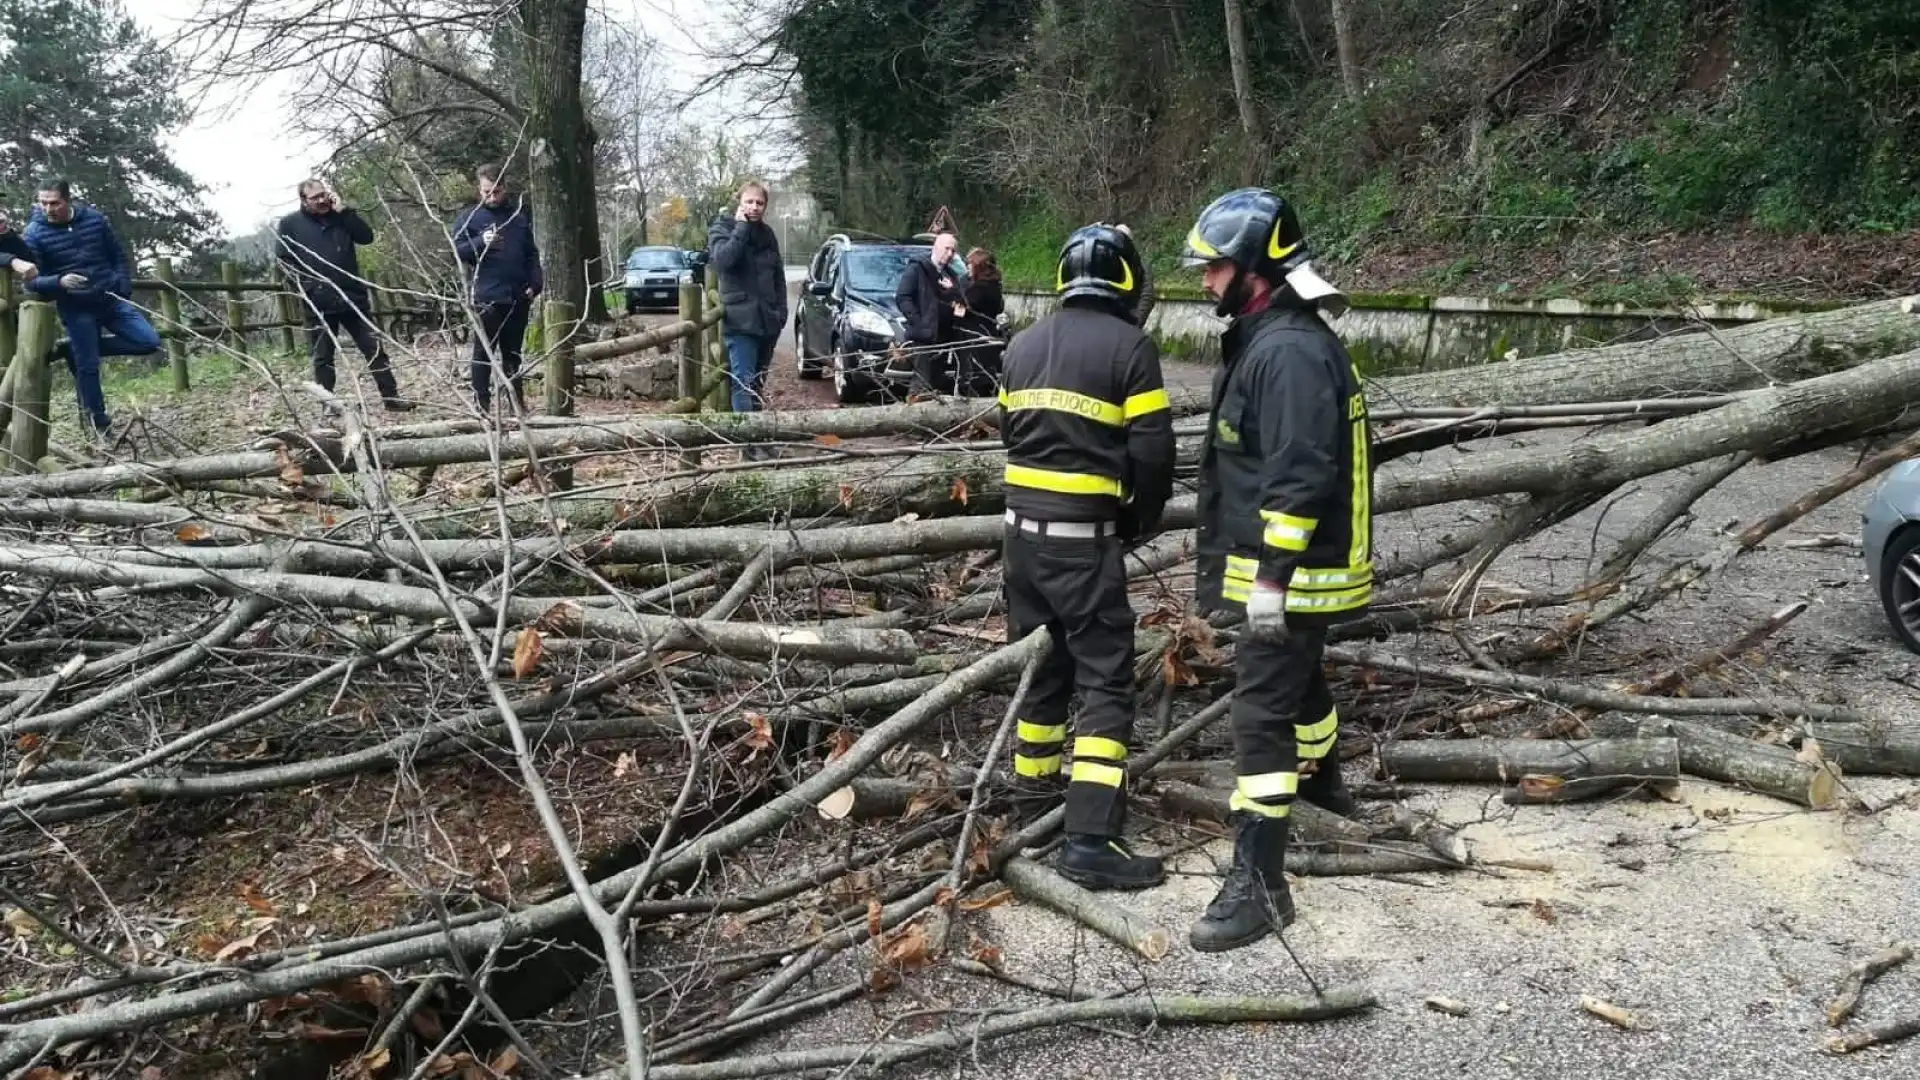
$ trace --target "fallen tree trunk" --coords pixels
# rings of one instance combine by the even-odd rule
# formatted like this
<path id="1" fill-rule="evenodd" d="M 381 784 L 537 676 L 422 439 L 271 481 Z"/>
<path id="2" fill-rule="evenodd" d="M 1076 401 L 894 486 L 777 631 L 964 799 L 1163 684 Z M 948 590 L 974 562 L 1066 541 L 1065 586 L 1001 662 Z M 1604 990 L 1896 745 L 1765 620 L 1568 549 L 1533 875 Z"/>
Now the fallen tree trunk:
<path id="1" fill-rule="evenodd" d="M 1685 395 L 1704 395 L 1819 377 L 1891 354 L 1920 348 L 1920 317 L 1903 310 L 1906 299 L 1892 299 L 1802 316 L 1769 319 L 1729 330 L 1675 335 L 1651 341 L 1568 351 L 1524 359 L 1374 381 L 1369 397 L 1369 407 L 1440 405 L 1556 404 Z"/>
<path id="2" fill-rule="evenodd" d="M 1920 398 L 1920 351 L 1910 351 L 1835 374 L 1751 394 L 1724 408 L 1665 421 L 1642 431 L 1598 437 L 1551 450 L 1532 448 L 1474 455 L 1434 470 L 1381 470 L 1374 509 L 1379 513 L 1513 492 L 1552 496 L 1580 489 L 1609 489 L 1635 479 L 1743 450 L 1759 452 L 1824 431 L 1870 428 L 1891 420 Z"/>
<path id="3" fill-rule="evenodd" d="M 1839 789 L 1837 770 L 1829 763 L 1812 764 L 1797 758 L 1794 752 L 1701 724 L 1667 717 L 1619 717 L 1617 725 L 1634 730 L 1639 737 L 1666 736 L 1678 740 L 1682 770 L 1688 774 L 1733 785 L 1819 810 L 1835 805 Z"/>
<path id="4" fill-rule="evenodd" d="M 920 404 L 851 409 L 710 413 L 689 417 L 648 414 L 627 420 L 559 428 L 540 427 L 499 433 L 380 441 L 373 443 L 372 455 L 385 469 L 398 470 L 493 460 L 496 443 L 500 460 L 639 450 L 666 450 L 754 442 L 816 442 L 823 436 L 841 439 L 910 435 L 937 439 L 976 423 L 994 423 L 997 406 L 992 402 L 967 401 L 951 404 Z M 281 475 L 289 460 L 305 473 L 353 472 L 352 456 L 338 439 L 312 439 L 275 448 L 0 479 L 0 498 L 76 496 L 144 485 L 164 486 Z"/>
<path id="5" fill-rule="evenodd" d="M 1681 756 L 1678 742 L 1672 738 L 1554 740 L 1502 739 L 1399 741 L 1386 744 L 1378 751 L 1381 777 L 1391 781 L 1421 781 L 1511 783 L 1523 777 L 1556 777 L 1564 781 L 1605 778 L 1629 782 L 1678 780 L 1681 774 Z"/>
<path id="6" fill-rule="evenodd" d="M 1920 776 L 1920 728 L 1912 724 L 1842 723 L 1808 722 L 1805 726 L 1806 737 L 1817 743 L 1820 755 L 1851 774 Z"/>
<path id="7" fill-rule="evenodd" d="M 659 649 L 713 652 L 759 658 L 812 658 L 838 662 L 908 663 L 920 652 L 910 634 L 896 630 L 859 630 L 743 624 L 641 615 L 584 607 L 568 599 L 518 598 L 506 603 L 508 618 L 560 635 L 605 637 L 646 642 Z M 72 555 L 25 557 L 0 549 L 0 570 L 51 580 L 126 587 L 200 588 L 223 595 L 257 594 L 279 602 L 366 611 L 431 621 L 448 613 L 439 595 L 427 588 L 308 575 L 247 571 L 208 572 L 196 569 L 108 564 Z M 466 601 L 469 617 L 484 620 L 492 616 L 480 603 Z"/>

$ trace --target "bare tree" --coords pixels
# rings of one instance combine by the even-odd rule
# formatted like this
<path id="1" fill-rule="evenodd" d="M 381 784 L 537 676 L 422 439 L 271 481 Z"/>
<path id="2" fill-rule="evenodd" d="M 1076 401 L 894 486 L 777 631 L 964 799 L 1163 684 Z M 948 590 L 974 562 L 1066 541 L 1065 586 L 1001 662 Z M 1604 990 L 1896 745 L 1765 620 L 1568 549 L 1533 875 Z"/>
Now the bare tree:
<path id="1" fill-rule="evenodd" d="M 580 67 L 588 0 L 204 0 L 180 38 L 196 83 L 257 84 L 267 76 L 293 69 L 312 76 L 291 101 L 295 122 L 346 147 L 374 137 L 418 138 L 429 126 L 460 114 L 527 134 L 514 142 L 528 164 L 536 217 L 541 225 L 549 296 L 572 303 L 590 319 L 606 317 L 598 282 L 603 276 L 593 171 L 597 134 L 586 116 Z M 446 91 L 395 110 L 391 92 L 397 68 L 430 76 Z"/>

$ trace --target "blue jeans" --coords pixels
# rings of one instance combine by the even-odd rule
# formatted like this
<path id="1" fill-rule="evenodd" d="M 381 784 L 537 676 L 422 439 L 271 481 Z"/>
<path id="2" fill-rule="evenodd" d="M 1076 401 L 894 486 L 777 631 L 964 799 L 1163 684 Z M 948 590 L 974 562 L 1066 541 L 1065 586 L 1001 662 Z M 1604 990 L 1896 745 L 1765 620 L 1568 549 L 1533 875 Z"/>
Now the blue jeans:
<path id="1" fill-rule="evenodd" d="M 70 360 L 82 419 L 101 431 L 108 429 L 109 420 L 100 379 L 101 358 L 106 355 L 144 355 L 158 350 L 162 343 L 159 335 L 139 311 L 127 299 L 109 298 L 104 304 L 64 303 L 56 307 L 69 340 Z"/>
<path id="2" fill-rule="evenodd" d="M 778 336 L 763 336 L 722 331 L 728 357 L 729 373 L 731 380 L 731 403 L 733 412 L 748 412 L 762 410 L 764 401 L 763 389 Z"/>

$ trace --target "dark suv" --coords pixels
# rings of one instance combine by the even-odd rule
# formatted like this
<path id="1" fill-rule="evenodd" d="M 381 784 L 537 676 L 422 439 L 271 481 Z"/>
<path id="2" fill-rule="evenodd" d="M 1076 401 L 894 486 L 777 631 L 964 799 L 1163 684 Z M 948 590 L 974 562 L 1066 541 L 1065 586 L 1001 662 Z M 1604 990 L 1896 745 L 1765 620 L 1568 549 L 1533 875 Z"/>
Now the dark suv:
<path id="1" fill-rule="evenodd" d="M 904 320 L 895 302 L 895 290 L 910 260 L 930 252 L 931 242 L 838 234 L 828 239 L 812 258 L 795 312 L 794 327 L 799 374 L 803 379 L 832 375 L 839 400 L 850 405 L 880 398 L 903 399 L 914 382 L 911 358 L 890 359 L 890 347 L 904 343 Z M 976 396 L 996 393 L 1000 357 L 1006 338 L 1005 326 L 971 316 L 969 326 L 979 344 L 949 349 L 943 360 L 951 376 L 951 366 L 965 357 L 973 377 L 961 380 L 955 391 Z M 964 280 L 966 267 L 956 255 L 953 271 Z"/>

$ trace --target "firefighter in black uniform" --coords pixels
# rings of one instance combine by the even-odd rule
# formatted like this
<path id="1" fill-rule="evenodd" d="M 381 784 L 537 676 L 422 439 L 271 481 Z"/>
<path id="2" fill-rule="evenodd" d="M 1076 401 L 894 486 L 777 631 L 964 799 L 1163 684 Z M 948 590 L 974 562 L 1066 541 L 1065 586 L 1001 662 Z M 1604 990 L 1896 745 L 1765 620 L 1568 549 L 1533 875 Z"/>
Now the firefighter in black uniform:
<path id="1" fill-rule="evenodd" d="M 1232 868 L 1189 939 L 1197 951 L 1224 951 L 1250 944 L 1295 918 L 1283 874 L 1290 806 L 1296 795 L 1344 815 L 1354 810 L 1333 750 L 1339 723 L 1323 671 L 1323 652 L 1328 626 L 1363 614 L 1370 601 L 1373 581 L 1370 431 L 1360 378 L 1343 345 L 1319 314 L 1344 312 L 1345 298 L 1312 270 L 1305 238 L 1291 205 L 1270 191 L 1250 187 L 1225 194 L 1200 214 L 1181 255 L 1184 265 L 1205 267 L 1205 285 L 1227 319 L 1200 470 L 1198 602 L 1211 611 L 1243 611 L 1247 618 L 1236 656 L 1236 691 L 1230 715 L 1236 751 L 1235 842 Z"/>
<path id="2" fill-rule="evenodd" d="M 1165 879 L 1160 858 L 1135 854 L 1120 841 L 1125 809 L 1124 769 L 1134 721 L 1134 627 L 1124 556 L 1128 547 L 1156 531 L 1173 482 L 1174 438 L 1157 348 L 1134 320 L 1135 304 L 1145 268 L 1127 232 L 1100 223 L 1074 231 L 1060 252 L 1056 285 L 1061 307 L 1013 338 L 1004 357 L 999 425 L 1007 448 L 1004 577 L 1011 633 L 1021 637 L 1044 625 L 1052 635 L 1052 649 L 1036 674 L 1017 728 L 1014 788 L 1024 816 L 1037 816 L 1061 797 L 1070 698 L 1077 684 L 1083 696 L 1065 788 L 1067 839 L 1054 865 L 1063 876 L 1088 889 L 1144 889 Z"/>

